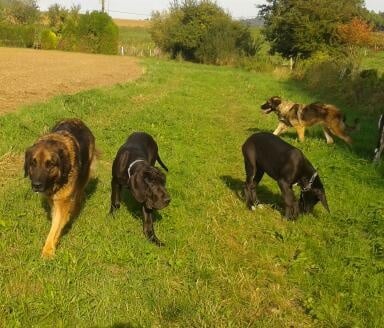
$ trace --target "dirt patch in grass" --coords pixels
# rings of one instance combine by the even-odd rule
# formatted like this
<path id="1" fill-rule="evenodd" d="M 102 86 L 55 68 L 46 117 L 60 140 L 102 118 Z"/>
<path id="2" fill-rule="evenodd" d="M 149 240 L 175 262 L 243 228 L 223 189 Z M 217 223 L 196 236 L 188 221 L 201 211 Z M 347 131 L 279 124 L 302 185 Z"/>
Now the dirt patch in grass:
<path id="1" fill-rule="evenodd" d="M 135 58 L 126 57 L 88 54 L 13 48 L 0 48 L 0 114 L 15 110 L 18 106 L 44 100 L 52 96 L 60 94 L 72 94 L 86 89 L 112 85 L 136 79 L 143 73 L 143 69 Z"/>

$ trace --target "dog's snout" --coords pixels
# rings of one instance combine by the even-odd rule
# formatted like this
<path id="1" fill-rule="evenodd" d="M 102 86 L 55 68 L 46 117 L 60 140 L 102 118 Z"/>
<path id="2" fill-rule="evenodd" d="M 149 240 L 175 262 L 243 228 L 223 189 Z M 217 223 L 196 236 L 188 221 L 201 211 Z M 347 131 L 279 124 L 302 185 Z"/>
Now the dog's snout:
<path id="1" fill-rule="evenodd" d="M 32 189 L 37 192 L 40 191 L 44 190 L 43 189 L 43 183 L 39 181 L 35 181 L 33 182 L 32 183 Z"/>
<path id="2" fill-rule="evenodd" d="M 163 199 L 164 201 L 167 205 L 170 203 L 171 199 L 169 196 L 167 196 Z"/>

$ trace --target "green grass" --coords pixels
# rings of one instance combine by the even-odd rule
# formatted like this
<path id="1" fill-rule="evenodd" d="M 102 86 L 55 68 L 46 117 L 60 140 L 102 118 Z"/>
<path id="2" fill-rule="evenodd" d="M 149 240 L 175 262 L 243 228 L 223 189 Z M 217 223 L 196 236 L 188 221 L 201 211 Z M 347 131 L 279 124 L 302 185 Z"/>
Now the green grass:
<path id="1" fill-rule="evenodd" d="M 142 27 L 130 27 L 120 26 L 119 31 L 120 45 L 124 46 L 125 51 L 127 55 L 138 56 L 153 56 L 153 52 L 156 47 L 152 39 L 148 28 Z"/>
<path id="2" fill-rule="evenodd" d="M 379 52 L 370 51 L 367 56 L 363 57 L 363 61 L 362 65 L 364 69 L 377 69 L 380 73 L 384 73 L 384 51 L 377 51 Z"/>
<path id="3" fill-rule="evenodd" d="M 146 60 L 147 74 L 138 81 L 101 90 L 94 90 L 74 95 L 57 97 L 45 103 L 23 108 L 20 112 L 0 117 L 0 326 L 9 327 L 251 327 L 383 327 L 384 233 L 383 169 L 370 163 L 376 136 L 376 121 L 361 115 L 361 130 L 353 135 L 355 143 L 351 149 L 340 141 L 329 147 L 318 129 L 311 129 L 304 144 L 298 143 L 294 134 L 287 134 L 284 139 L 302 149 L 318 170 L 325 186 L 331 214 L 318 205 L 313 215 L 302 216 L 294 223 L 282 219 L 280 193 L 275 182 L 266 176 L 258 187 L 260 198 L 268 205 L 253 212 L 247 210 L 243 201 L 237 196 L 242 187 L 244 172 L 240 147 L 249 134 L 259 130 L 272 130 L 277 124 L 276 116 L 260 114 L 259 104 L 268 97 L 276 94 L 303 102 L 318 100 L 292 82 L 275 79 L 271 75 L 253 74 L 233 69 L 162 61 Z M 94 133 L 102 154 L 89 187 L 83 210 L 69 232 L 62 238 L 54 261 L 43 261 L 39 256 L 50 225 L 38 196 L 31 191 L 29 181 L 21 176 L 24 149 L 58 120 L 65 117 L 77 117 L 84 120 Z M 140 209 L 126 193 L 126 202 L 114 219 L 108 216 L 110 191 L 111 164 L 118 148 L 132 131 L 148 131 L 157 140 L 162 158 L 169 168 L 167 184 L 172 200 L 170 206 L 160 212 L 155 227 L 158 236 L 167 246 L 159 249 L 147 241 L 142 234 Z"/>

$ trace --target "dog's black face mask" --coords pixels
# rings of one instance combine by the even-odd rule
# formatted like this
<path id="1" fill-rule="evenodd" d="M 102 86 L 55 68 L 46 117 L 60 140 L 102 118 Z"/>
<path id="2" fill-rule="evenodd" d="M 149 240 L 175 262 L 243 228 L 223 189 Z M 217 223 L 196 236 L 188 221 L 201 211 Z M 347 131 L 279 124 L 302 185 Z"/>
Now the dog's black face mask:
<path id="1" fill-rule="evenodd" d="M 320 201 L 324 208 L 329 212 L 330 212 L 327 201 L 324 189 L 319 177 L 316 177 L 311 187 L 307 190 L 303 190 L 301 193 L 299 201 L 299 208 L 301 213 L 307 213 L 312 212 L 315 205 Z"/>
<path id="2" fill-rule="evenodd" d="M 282 101 L 280 97 L 276 96 L 269 98 L 262 106 L 261 104 L 261 110 L 262 108 L 263 112 L 267 114 L 271 112 L 276 110 L 279 105 L 280 105 Z"/>
<path id="3" fill-rule="evenodd" d="M 57 182 L 62 179 L 66 171 L 68 171 L 68 167 L 64 168 L 65 161 L 62 157 L 63 153 L 61 150 L 48 143 L 42 142 L 33 146 L 26 151 L 25 156 L 24 168 L 25 172 L 25 177 L 29 177 L 31 181 L 32 190 L 36 192 L 52 192 L 52 189 Z"/>

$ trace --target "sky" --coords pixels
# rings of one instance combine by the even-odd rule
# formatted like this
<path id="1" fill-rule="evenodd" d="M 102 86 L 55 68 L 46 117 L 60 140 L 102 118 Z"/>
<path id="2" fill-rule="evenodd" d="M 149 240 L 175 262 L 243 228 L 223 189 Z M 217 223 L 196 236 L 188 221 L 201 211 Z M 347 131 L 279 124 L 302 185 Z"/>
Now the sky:
<path id="1" fill-rule="evenodd" d="M 170 0 L 139 0 L 135 1 L 129 0 L 105 0 L 105 6 L 107 11 L 112 17 L 117 18 L 142 19 L 150 18 L 152 11 L 157 10 L 161 11 L 167 9 L 169 6 Z M 266 2 L 263 0 L 253 0 L 249 1 L 243 0 L 216 0 L 217 4 L 231 14 L 235 18 L 251 18 L 257 16 L 258 10 L 256 6 Z M 41 10 L 47 10 L 48 7 L 56 3 L 68 8 L 74 5 L 81 5 L 81 12 L 96 10 L 101 9 L 101 0 L 36 0 Z M 384 0 L 365 0 L 366 8 L 371 10 L 384 12 Z"/>

